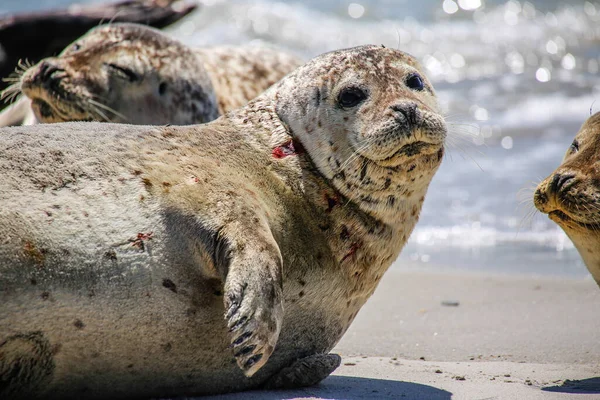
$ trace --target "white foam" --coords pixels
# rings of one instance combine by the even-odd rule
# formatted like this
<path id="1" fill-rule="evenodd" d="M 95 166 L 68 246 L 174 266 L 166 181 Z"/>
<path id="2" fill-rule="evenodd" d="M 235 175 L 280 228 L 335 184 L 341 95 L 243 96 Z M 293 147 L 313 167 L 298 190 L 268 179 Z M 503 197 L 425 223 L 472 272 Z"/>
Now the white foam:
<path id="1" fill-rule="evenodd" d="M 476 225 L 478 224 L 465 224 L 450 227 L 442 226 L 421 226 L 417 227 L 409 239 L 409 243 L 420 246 L 436 248 L 443 247 L 472 248 L 493 247 L 506 244 L 531 244 L 561 251 L 574 248 L 573 244 L 559 227 L 542 231 L 534 231 L 530 230 L 518 231 L 503 231 L 493 228 L 483 228 Z"/>

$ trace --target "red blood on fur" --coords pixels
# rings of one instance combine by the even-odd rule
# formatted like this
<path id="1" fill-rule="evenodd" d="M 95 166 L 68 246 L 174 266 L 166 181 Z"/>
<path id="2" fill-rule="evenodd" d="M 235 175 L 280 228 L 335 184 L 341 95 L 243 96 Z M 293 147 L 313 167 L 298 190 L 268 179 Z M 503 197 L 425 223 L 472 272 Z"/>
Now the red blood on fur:
<path id="1" fill-rule="evenodd" d="M 272 151 L 272 155 L 274 158 L 281 159 L 289 156 L 301 154 L 305 151 L 303 147 L 299 142 L 293 140 L 289 140 L 289 141 L 279 146 L 275 147 Z"/>
<path id="2" fill-rule="evenodd" d="M 343 262 L 349 258 L 354 256 L 357 250 L 361 248 L 362 244 L 363 243 L 357 242 L 356 242 L 352 244 L 348 253 L 342 258 L 341 262 Z"/>

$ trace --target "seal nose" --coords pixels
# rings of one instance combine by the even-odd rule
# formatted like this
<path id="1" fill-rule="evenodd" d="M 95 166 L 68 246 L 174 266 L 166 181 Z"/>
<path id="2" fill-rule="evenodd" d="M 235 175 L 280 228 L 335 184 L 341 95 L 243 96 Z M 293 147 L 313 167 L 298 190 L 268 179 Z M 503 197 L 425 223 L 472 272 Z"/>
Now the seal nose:
<path id="1" fill-rule="evenodd" d="M 569 189 L 575 182 L 575 174 L 571 173 L 562 174 L 557 172 L 552 178 L 551 182 L 548 186 L 548 190 L 549 194 L 557 194 L 561 192 Z"/>
<path id="2" fill-rule="evenodd" d="M 402 104 L 397 104 L 390 107 L 394 112 L 395 117 L 398 122 L 405 123 L 412 127 L 418 125 L 420 122 L 420 113 L 418 109 L 417 104 L 413 103 L 400 103 Z"/>
<path id="3" fill-rule="evenodd" d="M 61 74 L 58 73 L 65 71 L 64 70 L 51 61 L 47 59 L 40 62 L 38 69 L 37 78 L 40 82 L 49 84 L 53 82 L 56 82 L 61 79 Z"/>

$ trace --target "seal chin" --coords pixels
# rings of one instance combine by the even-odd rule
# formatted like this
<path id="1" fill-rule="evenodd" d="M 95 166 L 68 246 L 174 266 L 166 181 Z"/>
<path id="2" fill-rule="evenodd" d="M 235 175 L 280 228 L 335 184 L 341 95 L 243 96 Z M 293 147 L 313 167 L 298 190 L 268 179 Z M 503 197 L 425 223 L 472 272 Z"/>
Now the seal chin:
<path id="1" fill-rule="evenodd" d="M 600 222 L 592 222 L 592 223 L 581 221 L 569 215 L 562 210 L 556 209 L 548 213 L 548 217 L 557 224 L 565 229 L 572 229 L 588 231 L 600 231 Z"/>
<path id="2" fill-rule="evenodd" d="M 69 110 L 64 110 L 59 102 L 47 101 L 46 98 L 32 98 L 31 106 L 34 113 L 40 122 L 46 123 L 59 122 L 64 122 L 72 120 L 69 116 L 75 114 L 75 107 L 69 107 L 68 103 L 66 105 Z M 76 119 L 79 121 L 91 121 L 93 120 L 83 113 L 79 113 L 82 114 Z"/>
<path id="3" fill-rule="evenodd" d="M 42 120 L 54 119 L 57 117 L 53 109 L 48 102 L 41 99 L 33 99 L 31 105 L 31 106 L 38 119 Z"/>
<path id="4" fill-rule="evenodd" d="M 53 122 L 64 122 L 73 120 L 84 121 L 90 121 L 94 120 L 84 109 L 68 100 L 72 97 L 66 92 L 59 94 L 51 93 L 40 89 L 35 91 L 24 92 L 24 94 L 32 100 L 31 107 L 39 121 L 44 123 Z"/>

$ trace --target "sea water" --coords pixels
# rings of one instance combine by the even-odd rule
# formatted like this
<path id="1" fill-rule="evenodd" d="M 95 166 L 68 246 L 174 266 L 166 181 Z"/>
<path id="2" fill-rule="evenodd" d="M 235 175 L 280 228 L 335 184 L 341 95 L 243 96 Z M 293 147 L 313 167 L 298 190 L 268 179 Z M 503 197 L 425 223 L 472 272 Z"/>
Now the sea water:
<path id="1" fill-rule="evenodd" d="M 600 111 L 600 3 L 579 0 L 563 1 L 438 0 L 271 1 L 265 0 L 249 1 L 202 0 L 200 10 L 166 30 L 172 35 L 192 46 L 227 44 L 272 43 L 307 59 L 330 50 L 364 44 L 381 44 L 411 53 L 422 62 L 437 91 L 450 127 L 449 144 L 446 156 L 430 187 L 419 222 L 400 258 L 396 267 L 426 268 L 430 266 L 512 273 L 581 276 L 588 274 L 573 245 L 562 231 L 544 215 L 533 211 L 531 200 L 535 185 L 557 167 L 579 128 L 592 112 Z M 70 0 L 1 0 L 0 11 L 11 12 L 70 4 Z"/>

